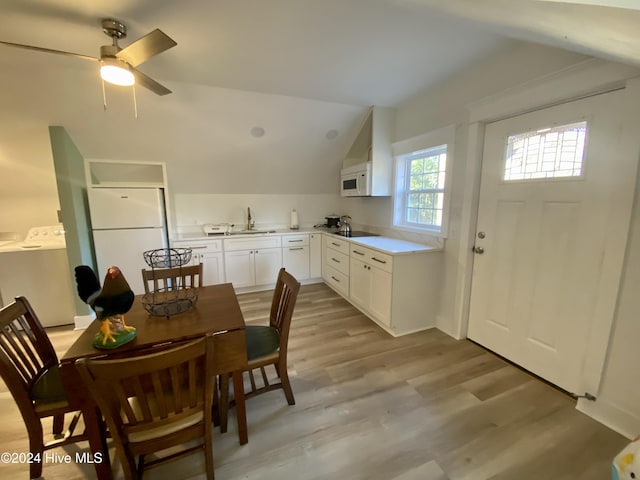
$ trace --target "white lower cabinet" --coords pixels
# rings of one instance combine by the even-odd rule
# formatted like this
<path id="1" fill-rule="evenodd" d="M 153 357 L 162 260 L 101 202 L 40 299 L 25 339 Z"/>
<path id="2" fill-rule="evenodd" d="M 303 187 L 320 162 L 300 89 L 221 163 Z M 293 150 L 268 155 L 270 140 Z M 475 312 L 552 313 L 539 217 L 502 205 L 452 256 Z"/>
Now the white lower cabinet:
<path id="1" fill-rule="evenodd" d="M 241 288 L 272 284 L 276 282 L 278 272 L 282 265 L 281 236 L 269 236 L 258 238 L 237 238 L 224 240 L 224 254 L 226 277 L 226 281 L 232 283 L 235 288 Z"/>
<path id="2" fill-rule="evenodd" d="M 224 282 L 224 270 L 223 257 L 222 253 L 198 253 L 195 259 L 192 255 L 192 263 L 203 263 L 203 286 L 219 284 Z"/>
<path id="3" fill-rule="evenodd" d="M 355 306 L 394 336 L 406 334 L 434 327 L 439 306 L 440 280 L 442 276 L 442 252 L 423 252 L 392 255 L 376 250 L 351 243 L 349 251 L 350 266 L 348 279 L 349 288 L 344 296 Z M 329 263 L 334 256 L 335 251 L 329 251 Z"/>
<path id="4" fill-rule="evenodd" d="M 255 285 L 255 263 L 253 251 L 231 251 L 224 254 L 225 259 L 226 281 L 232 283 L 237 288 L 246 287 Z"/>
<path id="5" fill-rule="evenodd" d="M 292 235 L 283 235 L 282 240 L 282 257 L 283 265 L 288 272 L 295 277 L 298 281 L 310 278 L 310 261 L 309 238 L 309 234 L 296 234 Z"/>
<path id="6" fill-rule="evenodd" d="M 391 313 L 392 291 L 392 274 L 376 268 L 370 268 L 369 272 L 370 296 L 368 310 L 372 316 L 387 326 L 391 328 Z"/>
<path id="7" fill-rule="evenodd" d="M 336 238 L 326 235 L 322 239 L 323 248 L 322 253 L 322 278 L 326 283 L 344 297 L 349 297 L 349 241 Z"/>
<path id="8" fill-rule="evenodd" d="M 354 305 L 361 309 L 365 309 L 368 308 L 371 295 L 370 280 L 370 276 L 367 264 L 359 260 L 352 258 L 350 262 L 350 294 L 349 298 Z"/>
<path id="9" fill-rule="evenodd" d="M 278 273 L 282 265 L 282 252 L 280 248 L 263 249 L 258 249 L 254 251 L 255 267 L 255 284 L 258 285 L 275 284 L 277 279 Z"/>
<path id="10" fill-rule="evenodd" d="M 350 262 L 350 299 L 352 303 L 386 326 L 391 327 L 392 274 L 378 267 L 373 259 L 384 256 L 362 247 L 352 247 Z M 384 260 L 391 268 L 391 258 Z"/>
<path id="11" fill-rule="evenodd" d="M 191 260 L 186 265 L 192 265 L 203 264 L 203 275 L 202 282 L 203 286 L 219 284 L 224 282 L 224 269 L 222 249 L 222 244 L 220 240 L 204 241 L 195 242 L 187 241 L 175 241 L 171 243 L 174 248 L 190 248 L 192 252 Z"/>
<path id="12" fill-rule="evenodd" d="M 302 246 L 298 247 L 283 247 L 283 265 L 288 272 L 295 277 L 298 281 L 308 279 L 309 277 L 309 265 L 310 261 L 309 254 L 309 246 Z"/>
<path id="13" fill-rule="evenodd" d="M 310 264 L 310 278 L 320 278 L 322 275 L 322 234 L 314 233 L 309 235 L 309 242 Z"/>

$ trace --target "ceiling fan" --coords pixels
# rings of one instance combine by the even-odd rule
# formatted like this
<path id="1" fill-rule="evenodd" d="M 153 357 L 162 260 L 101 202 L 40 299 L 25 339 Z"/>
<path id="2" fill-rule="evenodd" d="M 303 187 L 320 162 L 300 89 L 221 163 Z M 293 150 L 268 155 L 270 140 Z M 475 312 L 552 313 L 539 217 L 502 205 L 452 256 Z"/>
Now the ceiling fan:
<path id="1" fill-rule="evenodd" d="M 85 60 L 96 61 L 100 63 L 100 73 L 103 80 L 116 85 L 129 86 L 138 84 L 159 95 L 165 95 L 171 93 L 169 89 L 134 68 L 154 56 L 176 46 L 176 42 L 159 29 L 156 29 L 122 49 L 118 44 L 118 40 L 126 37 L 127 27 L 119 21 L 111 19 L 102 19 L 102 26 L 103 32 L 112 39 L 112 44 L 101 46 L 99 58 L 81 54 L 22 44 L 0 41 L 0 44 L 44 52 L 77 57 Z"/>

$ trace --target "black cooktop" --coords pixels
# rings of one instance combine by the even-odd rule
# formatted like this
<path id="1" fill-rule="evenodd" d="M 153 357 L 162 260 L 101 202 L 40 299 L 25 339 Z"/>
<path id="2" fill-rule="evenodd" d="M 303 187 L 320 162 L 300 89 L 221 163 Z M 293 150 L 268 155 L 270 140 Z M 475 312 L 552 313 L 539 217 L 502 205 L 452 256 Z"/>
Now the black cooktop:
<path id="1" fill-rule="evenodd" d="M 379 235 L 372 233 L 364 231 L 359 231 L 355 230 L 347 234 L 343 232 L 336 232 L 337 235 L 339 235 L 347 237 L 360 237 L 375 236 L 379 236 Z"/>

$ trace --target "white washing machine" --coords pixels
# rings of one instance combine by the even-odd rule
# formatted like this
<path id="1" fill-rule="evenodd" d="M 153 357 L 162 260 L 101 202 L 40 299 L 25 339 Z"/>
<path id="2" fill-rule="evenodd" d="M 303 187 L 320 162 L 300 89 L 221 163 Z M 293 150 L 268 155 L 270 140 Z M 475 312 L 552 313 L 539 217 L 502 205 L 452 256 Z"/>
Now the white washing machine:
<path id="1" fill-rule="evenodd" d="M 0 242 L 0 301 L 9 304 L 16 296 L 23 296 L 28 299 L 44 327 L 73 324 L 76 315 L 74 302 L 75 286 L 72 282 L 67 256 L 63 225 L 32 227 L 23 241 Z"/>

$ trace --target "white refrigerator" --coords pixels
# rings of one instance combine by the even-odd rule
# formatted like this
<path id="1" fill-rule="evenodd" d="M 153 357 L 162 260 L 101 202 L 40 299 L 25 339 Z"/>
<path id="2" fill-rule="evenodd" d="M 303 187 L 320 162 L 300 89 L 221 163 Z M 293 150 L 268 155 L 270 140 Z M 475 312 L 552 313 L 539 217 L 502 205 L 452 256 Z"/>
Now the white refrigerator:
<path id="1" fill-rule="evenodd" d="M 164 190 L 159 188 L 91 188 L 88 193 L 89 205 L 98 275 L 102 283 L 109 267 L 113 265 L 118 266 L 132 289 L 137 294 L 145 293 L 141 273 L 141 268 L 149 268 L 142 256 L 144 251 L 168 247 L 168 237 L 165 208 Z"/>

